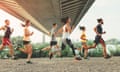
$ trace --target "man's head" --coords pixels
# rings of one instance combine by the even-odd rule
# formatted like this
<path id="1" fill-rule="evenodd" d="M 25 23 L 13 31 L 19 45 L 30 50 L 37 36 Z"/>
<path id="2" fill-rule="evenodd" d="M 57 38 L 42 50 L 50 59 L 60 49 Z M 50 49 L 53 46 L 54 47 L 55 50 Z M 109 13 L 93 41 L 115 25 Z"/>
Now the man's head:
<path id="1" fill-rule="evenodd" d="M 10 22 L 7 18 L 5 21 L 5 25 L 9 25 L 10 23 Z"/>
<path id="2" fill-rule="evenodd" d="M 27 20 L 26 19 L 25 24 L 21 24 L 23 28 L 24 27 L 29 27 L 31 25 L 29 20 Z"/>
<path id="3" fill-rule="evenodd" d="M 100 24 L 104 24 L 103 20 L 104 19 L 100 18 L 96 20 L 98 21 L 97 22 Z"/>
<path id="4" fill-rule="evenodd" d="M 62 18 L 61 20 L 64 24 L 69 23 L 71 22 L 71 18 L 69 17 L 64 17 L 66 18 Z"/>
<path id="5" fill-rule="evenodd" d="M 55 23 L 53 23 L 53 27 L 56 28 L 57 26 L 57 24 Z"/>
<path id="6" fill-rule="evenodd" d="M 24 25 L 28 26 L 32 25 L 30 24 L 30 20 L 26 20 L 26 24 Z"/>

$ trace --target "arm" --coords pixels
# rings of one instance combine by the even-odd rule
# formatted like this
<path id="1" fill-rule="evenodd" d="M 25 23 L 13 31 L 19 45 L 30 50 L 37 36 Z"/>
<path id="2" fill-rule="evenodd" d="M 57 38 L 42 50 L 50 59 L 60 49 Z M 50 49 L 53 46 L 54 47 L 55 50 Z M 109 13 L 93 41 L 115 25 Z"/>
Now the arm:
<path id="1" fill-rule="evenodd" d="M 94 31 L 95 31 L 97 35 L 102 36 L 100 35 L 107 33 L 105 32 L 106 31 L 102 32 L 102 34 L 101 34 L 97 32 L 97 28 L 95 26 Z"/>
<path id="2" fill-rule="evenodd" d="M 74 24 L 71 28 L 71 33 L 75 28 Z"/>
<path id="3" fill-rule="evenodd" d="M 49 32 L 48 34 L 50 37 L 51 33 L 51 32 Z"/>
<path id="4" fill-rule="evenodd" d="M 5 26 L 2 26 L 0 29 L 1 30 L 5 30 Z"/>
<path id="5" fill-rule="evenodd" d="M 97 32 L 97 28 L 95 26 L 94 30 L 97 35 L 101 36 L 102 35 Z"/>
<path id="6" fill-rule="evenodd" d="M 11 32 L 12 34 L 14 30 L 14 29 L 12 27 Z"/>
<path id="7" fill-rule="evenodd" d="M 102 33 L 102 34 L 106 34 L 106 31 L 105 31 L 103 32 Z"/>
<path id="8" fill-rule="evenodd" d="M 82 40 L 87 40 L 85 36 L 83 35 L 81 35 L 80 38 Z"/>
<path id="9" fill-rule="evenodd" d="M 82 37 L 79 38 L 82 40 L 88 40 L 86 38 Z"/>
<path id="10" fill-rule="evenodd" d="M 55 34 L 57 35 L 63 32 L 63 27 L 61 27 Z"/>

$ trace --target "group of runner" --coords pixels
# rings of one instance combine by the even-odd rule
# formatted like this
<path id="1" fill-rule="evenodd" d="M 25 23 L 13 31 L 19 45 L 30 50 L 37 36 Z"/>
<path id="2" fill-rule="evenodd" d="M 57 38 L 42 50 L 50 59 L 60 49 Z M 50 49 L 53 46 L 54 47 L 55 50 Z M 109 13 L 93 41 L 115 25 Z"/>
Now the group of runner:
<path id="1" fill-rule="evenodd" d="M 61 52 L 59 51 L 63 51 L 66 47 L 66 45 L 70 45 L 69 46 L 72 50 L 75 60 L 80 60 L 82 59 L 79 53 L 80 50 L 81 52 L 81 49 L 85 50 L 84 51 L 84 58 L 87 59 L 88 59 L 88 49 L 95 48 L 96 48 L 96 46 L 100 43 L 102 45 L 103 49 L 103 54 L 105 59 L 107 59 L 111 57 L 111 56 L 107 54 L 106 50 L 106 46 L 105 42 L 102 37 L 102 35 L 106 33 L 105 31 L 104 33 L 102 26 L 104 23 L 102 18 L 97 19 L 98 24 L 94 29 L 94 30 L 96 34 L 95 38 L 94 43 L 93 45 L 89 46 L 86 44 L 87 40 L 86 33 L 85 34 L 86 28 L 84 26 L 80 26 L 80 31 L 81 29 L 82 33 L 80 37 L 82 45 L 82 48 L 77 48 L 75 48 L 71 41 L 70 35 L 73 30 L 74 26 L 73 28 L 70 24 L 71 24 L 71 19 L 70 17 L 66 17 L 61 20 L 64 24 L 58 31 L 56 30 L 57 26 L 56 22 L 54 25 L 53 23 L 53 27 L 50 33 L 51 37 L 50 47 L 45 48 L 41 49 L 44 51 L 45 50 L 50 50 L 49 56 L 51 60 L 51 57 L 52 59 L 54 53 L 59 52 L 59 57 L 60 56 L 62 56 L 62 54 L 60 54 Z M 57 44 L 56 36 L 61 33 L 62 33 L 62 42 L 61 49 Z"/>
<path id="2" fill-rule="evenodd" d="M 104 24 L 103 19 L 97 19 L 98 24 L 94 29 L 94 30 L 96 34 L 95 41 L 94 39 L 94 44 L 90 46 L 89 46 L 86 44 L 87 40 L 86 32 L 85 34 L 86 28 L 84 26 L 80 26 L 80 31 L 81 29 L 82 33 L 80 37 L 82 45 L 82 48 L 78 49 L 80 48 L 75 48 L 71 40 L 70 35 L 72 32 L 74 28 L 75 27 L 71 26 L 71 18 L 69 17 L 64 17 L 66 18 L 62 18 L 61 20 L 64 24 L 61 28 L 57 30 L 57 23 L 54 23 L 52 27 L 51 32 L 49 34 L 51 37 L 50 46 L 47 47 L 42 49 L 42 51 L 50 50 L 49 51 L 49 56 L 50 60 L 52 58 L 54 54 L 59 54 L 57 55 L 62 56 L 61 50 L 62 52 L 66 47 L 66 45 L 70 45 L 69 46 L 72 50 L 73 56 L 74 54 L 74 59 L 76 60 L 80 60 L 82 59 L 80 55 L 79 56 L 79 52 L 78 50 L 84 49 L 84 58 L 87 59 L 88 55 L 88 49 L 94 48 L 100 43 L 102 45 L 103 49 L 103 54 L 105 59 L 107 59 L 111 57 L 111 56 L 108 55 L 106 51 L 106 46 L 105 42 L 102 37 L 102 35 L 106 33 L 106 32 L 103 31 L 102 25 Z M 30 32 L 29 28 L 30 24 L 30 22 L 31 21 L 27 20 L 26 19 L 25 24 L 21 24 L 22 27 L 24 27 L 23 32 L 24 30 L 23 38 L 23 42 L 24 48 L 22 48 L 19 46 L 17 46 L 16 50 L 19 50 L 27 54 L 28 55 L 27 58 L 26 63 L 32 63 L 30 59 L 31 59 L 32 53 L 32 45 L 30 43 L 30 35 L 31 37 L 34 33 L 35 32 Z M 10 50 L 10 55 L 12 59 L 16 59 L 16 56 L 15 55 L 13 46 L 10 40 L 10 37 L 12 33 L 14 30 L 15 29 L 11 29 L 9 25 L 10 25 L 10 22 L 7 18 L 5 21 L 5 25 L 1 27 L 0 26 L 0 30 L 5 30 L 4 35 L 2 39 L 2 43 L 0 47 L 0 51 L 4 49 L 5 46 L 8 46 Z M 56 37 L 60 34 L 62 34 L 62 41 L 61 46 L 58 45 Z"/>
<path id="3" fill-rule="evenodd" d="M 13 46 L 12 42 L 10 41 L 10 37 L 12 33 L 12 32 L 15 30 L 11 28 L 10 25 L 10 20 L 6 19 L 5 21 L 5 25 L 1 27 L 0 26 L 0 30 L 4 30 L 4 35 L 2 39 L 2 43 L 0 47 L 0 51 L 4 49 L 6 45 L 7 47 L 8 45 L 9 50 L 10 48 L 10 53 L 11 59 L 16 59 L 16 57 Z M 32 34 L 34 33 L 29 31 L 30 21 L 28 20 L 26 20 L 25 24 L 21 24 L 22 27 L 23 25 L 24 29 L 23 42 L 24 48 L 20 48 L 19 46 L 15 49 L 18 50 L 19 50 L 27 54 L 28 54 L 28 56 L 26 62 L 27 63 L 33 63 L 30 61 L 32 54 L 32 45 L 30 43 L 30 36 L 34 35 Z"/>
<path id="4" fill-rule="evenodd" d="M 98 18 L 100 19 L 97 19 L 98 24 L 95 26 L 94 31 L 96 34 L 95 39 L 93 45 L 89 46 L 86 44 L 87 40 L 85 30 L 86 32 L 86 28 L 84 26 L 80 27 L 80 30 L 82 30 L 82 34 L 80 38 L 82 43 L 82 47 L 84 48 L 84 58 L 87 59 L 88 53 L 88 49 L 95 48 L 96 48 L 97 45 L 100 44 L 102 45 L 104 58 L 107 59 L 111 57 L 111 55 L 107 54 L 107 50 L 105 42 L 103 38 L 102 37 L 103 34 L 106 34 L 105 30 L 104 32 L 102 26 L 104 23 L 102 18 Z"/>

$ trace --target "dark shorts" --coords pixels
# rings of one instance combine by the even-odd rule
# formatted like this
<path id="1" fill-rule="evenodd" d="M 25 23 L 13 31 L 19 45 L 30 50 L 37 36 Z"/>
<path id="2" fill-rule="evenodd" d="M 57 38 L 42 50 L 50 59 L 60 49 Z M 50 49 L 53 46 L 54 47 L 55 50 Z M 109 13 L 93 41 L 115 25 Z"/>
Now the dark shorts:
<path id="1" fill-rule="evenodd" d="M 30 41 L 27 41 L 23 40 L 23 45 L 31 44 L 30 43 Z"/>
<path id="2" fill-rule="evenodd" d="M 50 47 L 51 46 L 57 45 L 57 41 L 51 41 L 50 43 Z"/>
<path id="3" fill-rule="evenodd" d="M 100 41 L 101 41 L 105 42 L 104 41 L 102 37 L 97 35 L 95 38 L 94 43 L 96 43 L 96 45 L 100 43 Z"/>
<path id="4" fill-rule="evenodd" d="M 3 38 L 2 40 L 2 44 L 5 45 L 10 45 L 11 43 L 10 39 L 8 38 Z"/>
<path id="5" fill-rule="evenodd" d="M 82 42 L 82 45 L 86 45 L 86 42 Z"/>

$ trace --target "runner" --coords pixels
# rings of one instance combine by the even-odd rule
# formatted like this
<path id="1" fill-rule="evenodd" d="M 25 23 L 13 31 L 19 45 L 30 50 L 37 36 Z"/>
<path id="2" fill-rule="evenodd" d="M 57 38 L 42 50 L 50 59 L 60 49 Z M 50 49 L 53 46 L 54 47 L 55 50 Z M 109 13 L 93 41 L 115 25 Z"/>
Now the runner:
<path id="1" fill-rule="evenodd" d="M 52 58 L 54 54 L 56 54 L 60 56 L 61 56 L 61 51 L 60 53 L 61 50 L 57 44 L 56 35 L 56 31 L 57 25 L 58 24 L 54 23 L 50 33 L 51 39 L 50 44 L 51 45 L 47 47 L 42 49 L 42 51 L 50 50 L 49 53 L 49 58 L 51 59 Z"/>
<path id="2" fill-rule="evenodd" d="M 85 34 L 86 29 L 83 25 L 82 27 L 81 25 L 80 30 L 82 30 L 82 33 L 80 37 L 82 43 L 82 47 L 81 51 L 85 50 L 84 51 L 84 53 L 83 51 L 84 55 L 84 59 L 88 59 L 88 47 L 86 43 L 87 42 L 86 33 Z"/>
<path id="3" fill-rule="evenodd" d="M 105 42 L 102 37 L 103 34 L 106 34 L 105 30 L 103 33 L 103 30 L 102 25 L 104 24 L 103 19 L 99 18 L 101 19 L 97 19 L 98 24 L 94 29 L 94 30 L 96 34 L 95 41 L 94 39 L 94 44 L 91 46 L 87 48 L 96 48 L 96 46 L 100 43 L 102 45 L 103 49 L 103 54 L 105 59 L 107 59 L 111 57 L 111 56 L 108 55 L 106 51 L 106 46 Z"/>
<path id="4" fill-rule="evenodd" d="M 29 31 L 30 21 L 28 20 L 26 20 L 25 26 L 23 23 L 22 26 L 24 27 L 24 31 L 23 42 L 24 48 L 20 48 L 19 46 L 15 49 L 18 50 L 19 50 L 27 54 L 28 54 L 28 56 L 26 62 L 26 63 L 31 64 L 33 63 L 30 61 L 32 54 L 32 45 L 30 43 L 30 36 L 34 35 L 32 34 L 34 33 Z"/>
<path id="5" fill-rule="evenodd" d="M 10 40 L 10 37 L 12 33 L 14 30 L 15 29 L 11 29 L 9 25 L 10 25 L 10 22 L 7 18 L 5 21 L 5 25 L 4 26 L 0 28 L 0 30 L 4 30 L 4 32 L 5 30 L 4 35 L 2 39 L 2 43 L 0 49 L 0 51 L 4 49 L 5 46 L 8 46 L 10 50 L 10 55 L 12 59 L 16 59 L 15 54 L 14 56 L 14 51 L 13 46 Z"/>
<path id="6" fill-rule="evenodd" d="M 62 33 L 62 46 L 61 47 L 63 51 L 64 49 L 65 48 L 67 44 L 71 47 L 74 57 L 75 55 L 75 60 L 81 60 L 81 58 L 76 56 L 75 51 L 75 49 L 71 41 L 70 36 L 70 35 L 73 30 L 73 26 L 72 28 L 70 24 L 71 22 L 71 18 L 68 17 L 64 18 L 63 17 L 62 21 L 65 25 L 61 28 L 59 29 L 57 33 L 60 34 L 58 33 Z"/>

